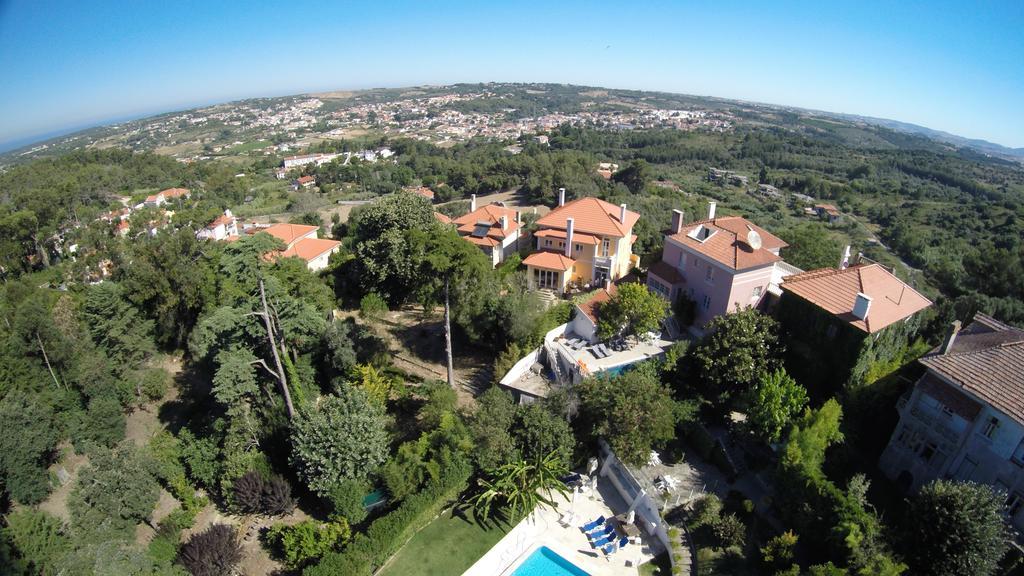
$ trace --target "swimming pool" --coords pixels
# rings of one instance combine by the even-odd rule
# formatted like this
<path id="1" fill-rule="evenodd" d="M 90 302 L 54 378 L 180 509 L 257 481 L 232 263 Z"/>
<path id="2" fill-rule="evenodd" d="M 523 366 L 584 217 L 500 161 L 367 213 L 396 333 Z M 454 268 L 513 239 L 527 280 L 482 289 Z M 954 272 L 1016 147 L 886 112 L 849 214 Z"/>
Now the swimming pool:
<path id="1" fill-rule="evenodd" d="M 588 576 L 590 575 L 544 545 L 534 551 L 512 574 L 512 576 Z"/>

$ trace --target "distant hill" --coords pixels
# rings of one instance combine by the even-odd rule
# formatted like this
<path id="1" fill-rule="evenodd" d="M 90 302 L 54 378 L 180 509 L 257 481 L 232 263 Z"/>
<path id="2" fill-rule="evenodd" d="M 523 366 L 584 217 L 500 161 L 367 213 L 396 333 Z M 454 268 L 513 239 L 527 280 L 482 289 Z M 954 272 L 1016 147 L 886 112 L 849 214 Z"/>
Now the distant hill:
<path id="1" fill-rule="evenodd" d="M 1024 163 L 1024 148 L 1012 148 L 980 139 L 972 139 L 910 123 L 894 120 L 862 116 L 849 114 L 829 113 L 833 117 L 850 121 L 861 122 L 884 127 L 901 132 L 924 136 L 934 140 L 972 149 L 978 152 Z"/>
<path id="2" fill-rule="evenodd" d="M 82 148 L 126 147 L 136 151 L 149 150 L 184 160 L 213 157 L 284 142 L 282 149 L 301 148 L 317 137 L 337 138 L 339 133 L 330 129 L 339 125 L 339 112 L 358 106 L 379 105 L 412 99 L 456 95 L 461 101 L 434 103 L 432 112 L 450 110 L 487 116 L 494 121 L 516 121 L 526 117 L 538 118 L 546 114 L 613 113 L 643 110 L 702 110 L 712 114 L 720 113 L 735 126 L 762 127 L 769 126 L 828 135 L 846 145 L 863 148 L 944 149 L 960 148 L 1001 161 L 1024 163 L 1024 148 L 1010 148 L 979 139 L 971 139 L 908 123 L 892 120 L 766 104 L 660 92 L 611 89 L 559 84 L 491 83 L 330 92 L 270 98 L 256 98 L 133 119 L 126 119 L 29 143 L 0 153 L 0 167 L 44 156 L 55 156 Z M 279 110 L 278 118 L 298 121 L 290 126 L 267 120 L 267 110 Z M 424 112 L 412 109 L 394 117 L 405 122 Z M 318 98 L 322 103 L 315 108 L 303 108 L 302 102 Z"/>

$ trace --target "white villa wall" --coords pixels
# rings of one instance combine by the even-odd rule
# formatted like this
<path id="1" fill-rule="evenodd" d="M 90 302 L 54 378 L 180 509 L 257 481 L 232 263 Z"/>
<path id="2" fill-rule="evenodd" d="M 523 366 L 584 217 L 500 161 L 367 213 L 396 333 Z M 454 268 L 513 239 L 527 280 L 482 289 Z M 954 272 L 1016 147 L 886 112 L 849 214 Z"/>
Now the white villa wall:
<path id="1" fill-rule="evenodd" d="M 532 365 L 539 361 L 539 355 L 542 348 L 538 347 L 516 362 L 510 370 L 503 376 L 499 382 L 501 385 L 508 386 L 515 382 L 527 373 Z"/>
<path id="2" fill-rule="evenodd" d="M 603 461 L 599 472 L 601 476 L 609 479 L 619 494 L 636 514 L 636 523 L 644 528 L 647 533 L 655 537 L 662 544 L 665 549 L 669 549 L 669 541 L 666 524 L 661 515 L 657 504 L 651 496 L 644 491 L 627 466 L 618 459 L 605 441 L 601 439 L 600 448 Z"/>
<path id="3" fill-rule="evenodd" d="M 591 343 L 595 341 L 596 337 L 596 325 L 584 314 L 577 308 L 574 317 L 571 323 L 573 332 L 578 336 L 586 339 Z"/>

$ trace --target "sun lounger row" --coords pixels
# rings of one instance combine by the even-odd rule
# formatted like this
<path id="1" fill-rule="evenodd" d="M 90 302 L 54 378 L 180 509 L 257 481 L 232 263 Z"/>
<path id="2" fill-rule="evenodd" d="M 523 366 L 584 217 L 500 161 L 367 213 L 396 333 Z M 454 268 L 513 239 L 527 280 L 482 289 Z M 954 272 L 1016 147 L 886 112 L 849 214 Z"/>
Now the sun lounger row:
<path id="1" fill-rule="evenodd" d="M 613 354 L 613 352 L 607 348 L 604 344 L 598 344 L 591 347 L 590 350 L 593 355 L 598 359 L 605 358 Z"/>

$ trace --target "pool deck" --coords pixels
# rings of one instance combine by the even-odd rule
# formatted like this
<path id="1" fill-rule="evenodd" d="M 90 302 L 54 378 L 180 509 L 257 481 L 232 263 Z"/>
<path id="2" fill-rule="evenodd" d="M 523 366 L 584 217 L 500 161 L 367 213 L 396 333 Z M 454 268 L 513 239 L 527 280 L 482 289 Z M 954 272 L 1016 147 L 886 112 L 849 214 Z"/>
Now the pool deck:
<path id="1" fill-rule="evenodd" d="M 647 536 L 639 543 L 633 543 L 607 557 L 601 551 L 592 549 L 587 538 L 579 526 L 602 516 L 609 517 L 627 511 L 627 506 L 607 480 L 602 478 L 598 483 L 596 494 L 577 494 L 574 503 L 570 497 L 556 496 L 557 507 L 553 509 L 544 507 L 540 508 L 513 528 L 507 535 L 465 572 L 462 576 L 507 576 L 513 573 L 516 567 L 535 550 L 541 546 L 546 546 L 585 571 L 591 576 L 617 576 L 638 574 L 638 566 L 652 558 L 652 553 L 646 542 Z M 568 527 L 559 522 L 562 515 L 572 509 L 578 520 Z"/>
<path id="2" fill-rule="evenodd" d="M 577 351 L 565 345 L 567 339 L 579 337 L 570 331 L 565 334 L 564 338 L 555 341 L 565 353 L 571 357 L 582 367 L 591 373 L 595 373 L 620 366 L 631 364 L 659 356 L 676 342 L 659 338 L 652 338 L 636 342 L 626 350 L 618 351 L 612 351 L 611 355 L 604 358 L 598 358 L 590 351 L 590 345 Z"/>

